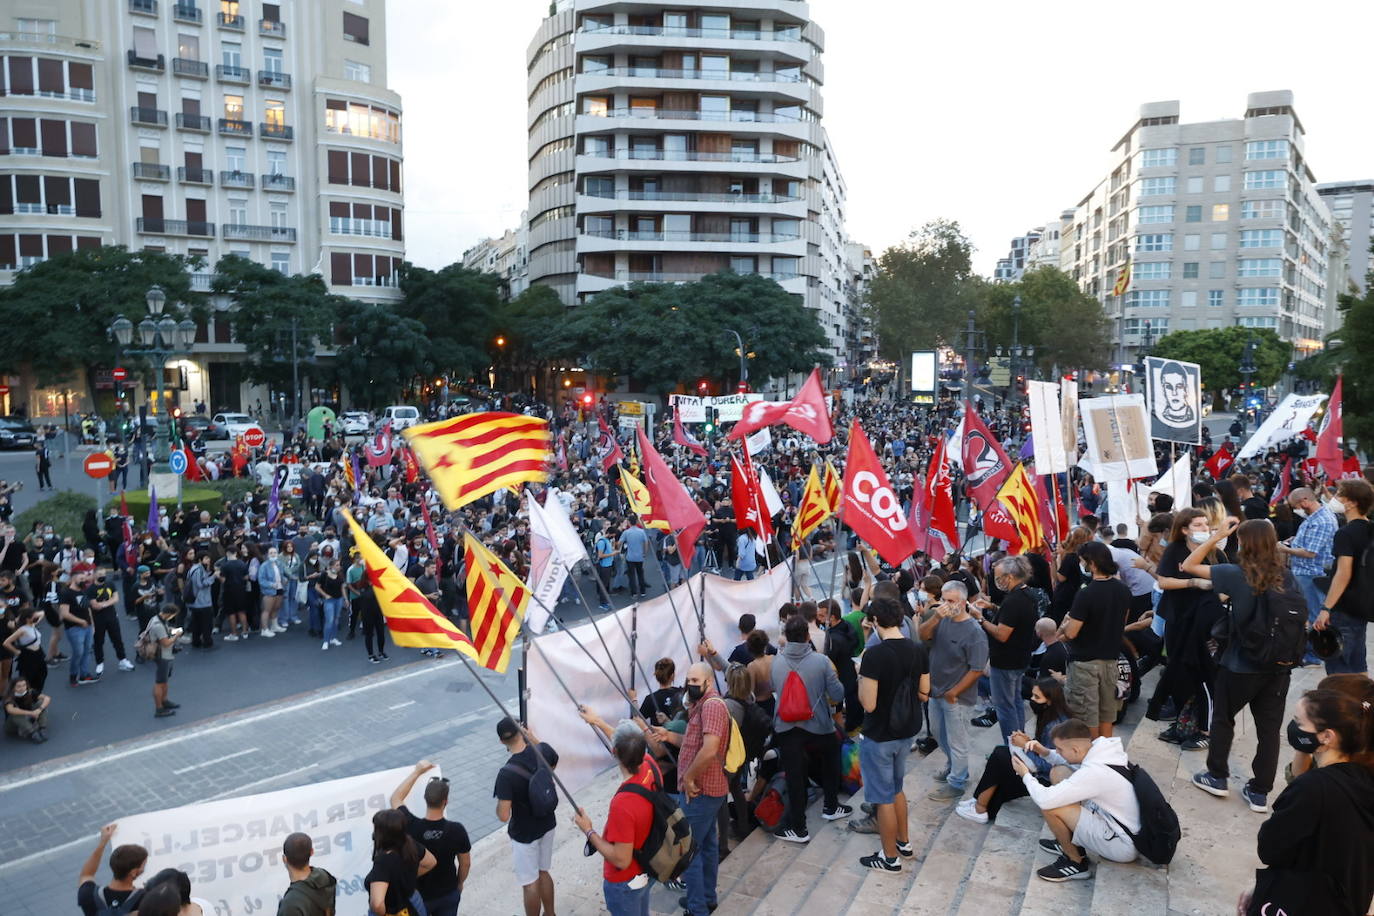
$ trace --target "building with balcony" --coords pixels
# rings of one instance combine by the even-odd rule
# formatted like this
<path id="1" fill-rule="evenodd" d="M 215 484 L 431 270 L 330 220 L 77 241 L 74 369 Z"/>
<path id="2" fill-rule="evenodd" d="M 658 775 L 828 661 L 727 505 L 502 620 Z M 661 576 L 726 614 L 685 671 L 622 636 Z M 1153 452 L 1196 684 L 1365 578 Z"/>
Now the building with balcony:
<path id="1" fill-rule="evenodd" d="M 772 277 L 816 312 L 839 364 L 848 359 L 847 239 L 844 230 L 845 187 L 822 122 L 824 34 L 800 0 L 758 0 L 674 8 L 613 0 L 559 0 L 528 46 L 528 280 L 554 289 L 571 306 L 604 289 L 634 281 L 687 282 L 726 269 Z"/>
<path id="2" fill-rule="evenodd" d="M 74 248 L 115 244 L 202 257 L 201 288 L 209 288 L 209 270 L 225 254 L 240 255 L 286 273 L 320 273 L 340 295 L 381 302 L 398 299 L 397 275 L 404 256 L 400 96 L 386 87 L 385 0 L 323 0 L 317 4 L 252 0 L 13 0 L 0 15 L 0 256 L 0 283 L 10 283 L 13 272 Z M 270 396 L 245 384 L 239 370 L 243 355 L 223 314 L 233 303 L 219 302 L 219 315 L 202 328 L 195 352 L 181 365 L 185 400 L 202 399 L 216 408 L 242 409 Z M 34 414 L 52 413 L 41 392 L 24 392 Z M 361 221 L 376 231 L 350 232 Z"/>
<path id="3" fill-rule="evenodd" d="M 1041 226 L 1030 230 L 1023 236 L 1016 237 L 1011 240 L 1008 256 L 998 260 L 993 276 L 994 282 L 1014 282 L 1020 279 L 1028 267 L 1028 256 L 1033 246 L 1039 243 L 1045 232 L 1045 227 Z"/>
<path id="4" fill-rule="evenodd" d="M 1348 276 L 1352 289 L 1339 292 L 1350 291 L 1362 296 L 1367 292 L 1370 273 L 1374 271 L 1374 255 L 1369 248 L 1374 240 L 1374 179 L 1319 184 L 1316 191 L 1329 206 L 1336 230 L 1348 249 Z"/>
<path id="5" fill-rule="evenodd" d="M 508 300 L 521 294 L 528 286 L 528 253 L 527 236 L 523 216 L 521 223 L 516 229 L 508 229 L 501 237 L 483 239 L 463 253 L 462 264 L 467 269 L 498 275 L 501 280 L 503 298 Z"/>
<path id="6" fill-rule="evenodd" d="M 1239 326 L 1274 329 L 1301 356 L 1321 348 L 1330 305 L 1329 284 L 1344 281 L 1330 262 L 1332 218 L 1305 157 L 1304 132 L 1289 91 L 1250 93 L 1241 119 L 1182 124 L 1177 100 L 1143 104 L 1135 121 L 1112 148 L 1106 174 L 1064 219 L 1060 242 L 1060 266 L 1102 303 L 1115 331 L 1117 362 L 1131 362 L 1153 342 L 1171 331 Z M 1123 295 L 1113 295 L 1114 285 L 1129 262 L 1130 285 Z"/>

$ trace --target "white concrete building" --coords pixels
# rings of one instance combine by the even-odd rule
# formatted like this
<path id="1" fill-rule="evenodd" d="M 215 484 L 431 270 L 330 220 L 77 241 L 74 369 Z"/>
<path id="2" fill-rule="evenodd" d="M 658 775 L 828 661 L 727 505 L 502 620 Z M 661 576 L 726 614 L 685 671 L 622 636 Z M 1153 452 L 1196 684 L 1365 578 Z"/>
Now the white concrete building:
<path id="1" fill-rule="evenodd" d="M 1374 239 L 1374 179 L 1354 181 L 1318 184 L 1317 192 L 1328 205 L 1340 235 L 1348 248 L 1348 274 L 1355 291 L 1361 296 L 1367 291 L 1369 273 L 1374 270 L 1374 257 L 1369 248 Z"/>
<path id="2" fill-rule="evenodd" d="M 498 275 L 501 279 L 503 297 L 508 300 L 518 295 L 528 287 L 528 237 L 524 221 L 516 228 L 506 230 L 501 237 L 483 239 L 463 253 L 462 264 L 467 269 Z"/>
<path id="3" fill-rule="evenodd" d="M 1025 235 L 1013 238 L 1010 244 L 1008 256 L 998 260 L 994 273 L 994 282 L 1013 282 L 1020 279 L 1027 268 L 1029 253 L 1042 237 L 1045 231 L 1045 226 L 1030 229 Z"/>

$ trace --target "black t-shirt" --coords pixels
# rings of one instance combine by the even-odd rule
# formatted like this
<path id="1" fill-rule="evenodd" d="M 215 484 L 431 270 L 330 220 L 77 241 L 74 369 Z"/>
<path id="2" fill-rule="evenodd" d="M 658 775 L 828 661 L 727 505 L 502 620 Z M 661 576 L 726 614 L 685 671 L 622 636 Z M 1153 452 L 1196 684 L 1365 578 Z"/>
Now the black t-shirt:
<path id="1" fill-rule="evenodd" d="M 1001 642 L 991 636 L 988 637 L 989 663 L 992 667 L 1005 670 L 1019 670 L 1028 667 L 1031 654 L 1038 643 L 1034 628 L 1039 616 L 1037 603 L 1024 586 L 1015 589 L 1004 597 L 992 620 L 996 623 L 1013 627 L 1013 632 L 1006 642 Z"/>
<path id="2" fill-rule="evenodd" d="M 343 593 L 343 577 L 341 573 L 337 574 L 331 574 L 326 572 L 321 574 L 317 582 L 318 586 L 325 594 L 330 599 L 341 598 Z"/>
<path id="3" fill-rule="evenodd" d="M 1344 592 L 1333 609 L 1357 618 L 1363 619 L 1358 600 L 1355 575 L 1364 554 L 1374 536 L 1374 523 L 1363 520 L 1355 520 L 1339 528 L 1333 537 L 1332 554 L 1339 566 L 1339 557 L 1352 557 L 1352 576 Z"/>
<path id="4" fill-rule="evenodd" d="M 1269 505 L 1264 499 L 1258 496 L 1252 495 L 1241 502 L 1242 511 L 1245 518 L 1250 520 L 1265 519 L 1269 519 Z"/>
<path id="5" fill-rule="evenodd" d="M 96 601 L 103 603 L 115 598 L 116 594 L 114 587 L 108 582 L 102 583 L 97 583 L 87 587 L 84 593 L 88 609 L 100 613 L 114 613 L 117 605 L 108 605 L 98 610 L 91 608 L 91 602 Z"/>
<path id="6" fill-rule="evenodd" d="M 1069 642 L 1069 654 L 1072 661 L 1116 660 L 1121 650 L 1121 642 L 1128 610 L 1131 602 L 1131 593 L 1122 581 L 1114 578 L 1086 583 L 1076 595 L 1068 617 L 1084 622 L 1078 636 Z"/>
<path id="7" fill-rule="evenodd" d="M 11 610 L 18 608 L 25 600 L 17 588 L 13 587 L 9 591 L 0 590 L 0 608 Z"/>
<path id="8" fill-rule="evenodd" d="M 541 818 L 536 817 L 530 809 L 528 789 L 528 777 L 503 766 L 496 776 L 494 795 L 498 800 L 511 801 L 511 815 L 508 825 L 509 836 L 514 842 L 527 843 L 535 842 L 556 825 L 556 812 Z M 516 765 L 531 775 L 541 765 L 535 757 L 533 748 L 528 746 L 519 753 L 511 755 L 506 763 Z M 557 752 L 547 743 L 542 742 L 539 746 L 549 766 L 556 766 L 558 759 Z"/>
<path id="9" fill-rule="evenodd" d="M 231 558 L 226 560 L 218 567 L 223 580 L 224 587 L 233 591 L 240 592 L 246 589 L 249 566 L 239 558 Z"/>
<path id="10" fill-rule="evenodd" d="M 85 916 L 96 916 L 106 906 L 113 908 L 120 907 L 133 895 L 134 890 L 113 890 L 109 887 L 99 888 L 95 882 L 89 880 L 80 885 L 78 892 L 78 905 Z"/>
<path id="11" fill-rule="evenodd" d="M 683 710 L 682 695 L 682 688 L 667 687 L 655 690 L 651 696 L 646 698 L 641 702 L 640 713 L 649 722 L 657 724 L 656 713 L 663 712 L 669 720 L 673 719 Z"/>
<path id="12" fill-rule="evenodd" d="M 877 697 L 874 712 L 864 714 L 862 732 L 867 739 L 877 741 L 902 740 L 911 738 L 915 733 L 894 733 L 889 727 L 889 715 L 898 686 L 904 678 L 919 678 L 930 671 L 926 648 L 903 636 L 895 639 L 885 639 L 876 645 L 865 650 L 860 659 L 859 676 L 877 681 Z"/>
<path id="13" fill-rule="evenodd" d="M 445 896 L 457 890 L 458 874 L 456 860 L 458 855 L 471 853 L 471 844 L 463 824 L 445 819 L 433 820 L 417 817 L 403 805 L 399 810 L 407 815 L 407 833 L 435 856 L 436 864 L 432 870 L 418 879 L 417 886 L 422 898 L 430 900 Z"/>
<path id="14" fill-rule="evenodd" d="M 1043 652 L 1032 655 L 1031 666 L 1037 679 L 1050 676 L 1050 672 L 1067 673 L 1068 653 L 1066 644 L 1062 641 L 1058 641 L 1045 648 Z"/>
<path id="15" fill-rule="evenodd" d="M 64 587 L 59 589 L 58 600 L 59 605 L 66 605 L 71 615 L 84 621 L 88 624 L 92 622 L 86 591 L 78 592 L 70 588 Z M 75 626 L 68 621 L 64 621 L 64 626 L 70 628 Z"/>
<path id="16" fill-rule="evenodd" d="M 750 652 L 748 648 L 747 642 L 741 642 L 732 651 L 727 660 L 729 662 L 747 665 L 755 659 Z M 768 643 L 765 648 L 765 655 L 774 655 L 778 651 L 772 643 Z"/>
<path id="17" fill-rule="evenodd" d="M 383 852 L 375 855 L 372 861 L 372 866 L 364 881 L 365 887 L 370 890 L 371 883 L 380 882 L 387 882 L 387 890 L 384 898 L 385 910 L 389 913 L 397 912 L 407 905 L 417 886 L 418 861 L 409 867 L 398 852 Z"/>

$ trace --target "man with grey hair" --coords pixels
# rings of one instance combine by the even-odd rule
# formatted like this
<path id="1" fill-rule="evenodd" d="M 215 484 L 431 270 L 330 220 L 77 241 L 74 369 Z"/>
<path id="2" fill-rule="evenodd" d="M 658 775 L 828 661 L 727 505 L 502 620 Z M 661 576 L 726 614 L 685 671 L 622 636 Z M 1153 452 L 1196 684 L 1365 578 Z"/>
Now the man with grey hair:
<path id="1" fill-rule="evenodd" d="M 962 797 L 968 778 L 969 725 L 968 710 L 972 707 L 975 693 L 974 687 L 988 661 L 988 641 L 980 624 L 970 616 L 968 605 L 968 589 L 961 581 L 951 580 L 942 587 L 942 600 L 932 617 L 919 628 L 919 635 L 929 649 L 931 686 L 929 708 L 930 719 L 941 749 L 949 762 L 935 777 L 947 783 L 928 794 L 929 799 L 951 801 Z"/>
<path id="2" fill-rule="evenodd" d="M 1022 680 L 1036 645 L 1035 625 L 1039 616 L 1037 603 L 1026 587 L 1033 574 L 1030 564 L 1023 556 L 1003 557 L 993 568 L 993 583 L 1004 594 L 1000 604 L 994 604 L 986 597 L 980 597 L 970 604 L 970 613 L 988 638 L 988 673 L 992 703 L 1004 743 L 1009 743 L 1011 733 L 1024 730 L 1024 705 L 1021 693 Z"/>
<path id="3" fill-rule="evenodd" d="M 584 809 L 578 808 L 573 821 L 583 833 L 589 846 L 603 857 L 603 891 L 607 909 L 613 914 L 647 914 L 653 878 L 641 868 L 634 855 L 647 843 L 654 816 L 653 794 L 662 790 L 662 781 L 658 768 L 647 752 L 645 735 L 638 724 L 624 719 L 612 734 L 612 749 L 622 776 L 622 783 L 611 800 L 604 828 L 598 833 Z"/>
<path id="4" fill-rule="evenodd" d="M 1326 577 L 1335 564 L 1332 549 L 1335 534 L 1339 526 L 1336 517 L 1330 508 L 1318 501 L 1316 494 L 1311 488 L 1300 487 L 1289 493 L 1287 500 L 1295 515 L 1303 519 L 1294 536 L 1278 545 L 1279 552 L 1290 557 L 1290 570 L 1308 606 L 1309 624 L 1314 623 L 1325 600 L 1325 592 L 1315 584 L 1315 580 Z M 1309 647 L 1303 665 L 1320 665 L 1321 661 Z"/>

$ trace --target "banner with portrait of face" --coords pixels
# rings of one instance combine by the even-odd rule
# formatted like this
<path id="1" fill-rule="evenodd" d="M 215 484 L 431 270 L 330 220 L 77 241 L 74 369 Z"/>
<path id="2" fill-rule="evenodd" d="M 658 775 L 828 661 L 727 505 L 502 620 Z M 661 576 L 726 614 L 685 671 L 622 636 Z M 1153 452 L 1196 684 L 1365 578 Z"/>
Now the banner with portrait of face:
<path id="1" fill-rule="evenodd" d="M 1199 364 L 1152 356 L 1146 359 L 1147 390 L 1150 409 L 1151 435 L 1153 439 L 1200 445 L 1202 421 L 1200 377 L 1201 373 Z"/>

